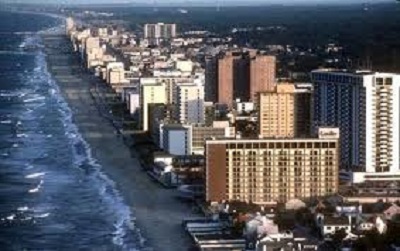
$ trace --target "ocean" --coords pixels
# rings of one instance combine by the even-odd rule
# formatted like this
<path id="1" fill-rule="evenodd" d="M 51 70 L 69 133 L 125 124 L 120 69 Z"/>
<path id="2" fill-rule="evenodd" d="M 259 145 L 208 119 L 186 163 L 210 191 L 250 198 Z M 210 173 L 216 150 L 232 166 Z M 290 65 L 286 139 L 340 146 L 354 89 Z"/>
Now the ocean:
<path id="1" fill-rule="evenodd" d="M 102 169 L 91 156 L 91 149 L 79 133 L 77 126 L 72 123 L 71 111 L 59 92 L 57 85 L 48 71 L 40 37 L 37 32 L 59 26 L 63 23 L 58 19 L 47 16 L 31 14 L 0 12 L 0 77 L 0 251 L 13 250 L 139 250 L 143 240 L 135 226 L 134 219 L 129 208 L 123 201 L 112 181 L 107 178 Z"/>

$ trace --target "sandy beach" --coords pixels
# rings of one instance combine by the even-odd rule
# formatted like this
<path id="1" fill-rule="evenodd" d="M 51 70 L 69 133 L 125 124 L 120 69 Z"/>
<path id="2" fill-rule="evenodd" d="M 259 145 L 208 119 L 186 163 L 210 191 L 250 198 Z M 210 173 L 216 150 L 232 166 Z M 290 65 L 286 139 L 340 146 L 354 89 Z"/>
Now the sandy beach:
<path id="1" fill-rule="evenodd" d="M 138 160 L 132 156 L 129 150 L 124 144 L 122 139 L 116 135 L 115 129 L 107 119 L 102 116 L 90 94 L 89 90 L 93 82 L 93 77 L 84 71 L 78 61 L 77 55 L 72 53 L 72 49 L 68 40 L 63 35 L 43 35 L 47 57 L 48 68 L 57 82 L 64 97 L 73 112 L 73 121 L 78 127 L 81 133 L 91 148 L 93 156 L 103 168 L 105 174 L 114 181 L 118 190 L 131 209 L 134 217 L 136 217 L 136 223 L 145 239 L 147 245 L 155 250 L 175 251 L 188 250 L 191 244 L 190 239 L 181 226 L 181 220 L 185 217 L 195 216 L 191 211 L 190 205 L 179 202 L 175 197 L 175 190 L 164 189 L 154 182 L 142 171 Z"/>

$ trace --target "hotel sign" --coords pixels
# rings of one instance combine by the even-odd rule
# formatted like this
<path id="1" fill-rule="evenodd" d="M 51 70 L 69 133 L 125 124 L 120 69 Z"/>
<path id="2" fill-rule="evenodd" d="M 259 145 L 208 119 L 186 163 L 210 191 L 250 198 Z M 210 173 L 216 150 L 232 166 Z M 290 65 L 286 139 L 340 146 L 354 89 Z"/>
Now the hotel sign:
<path id="1" fill-rule="evenodd" d="M 339 128 L 319 128 L 318 131 L 318 138 L 323 139 L 335 139 L 339 138 L 340 134 L 339 132 Z"/>

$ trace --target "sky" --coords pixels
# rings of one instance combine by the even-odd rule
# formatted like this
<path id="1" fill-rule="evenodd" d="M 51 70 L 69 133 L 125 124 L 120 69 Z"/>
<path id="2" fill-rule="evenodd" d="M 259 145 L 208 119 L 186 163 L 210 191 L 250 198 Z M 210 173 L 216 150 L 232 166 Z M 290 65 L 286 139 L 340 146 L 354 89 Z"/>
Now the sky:
<path id="1" fill-rule="evenodd" d="M 175 4 L 194 5 L 197 3 L 201 3 L 201 5 L 209 4 L 210 5 L 215 5 L 219 1 L 221 5 L 231 5 L 249 3 L 251 2 L 255 4 L 320 4 L 333 3 L 337 4 L 362 3 L 368 3 L 391 2 L 395 2 L 395 0 L 0 0 L 0 3 L 35 3 L 68 4 L 112 4 L 125 3 L 150 4 L 154 2 L 161 6 L 162 5 Z"/>

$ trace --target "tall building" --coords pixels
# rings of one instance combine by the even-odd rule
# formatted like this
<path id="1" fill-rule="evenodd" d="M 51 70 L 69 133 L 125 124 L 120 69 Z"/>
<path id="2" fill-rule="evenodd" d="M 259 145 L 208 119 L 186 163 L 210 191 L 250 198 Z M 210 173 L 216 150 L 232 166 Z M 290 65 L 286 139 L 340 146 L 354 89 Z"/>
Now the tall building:
<path id="1" fill-rule="evenodd" d="M 199 124 L 203 124 L 205 120 L 204 95 L 204 86 L 192 84 L 188 85 L 178 85 L 177 88 L 177 119 L 180 123 Z"/>
<path id="2" fill-rule="evenodd" d="M 75 23 L 73 18 L 72 17 L 68 17 L 66 20 L 66 34 L 69 35 L 70 35 L 70 34 L 75 28 Z"/>
<path id="3" fill-rule="evenodd" d="M 341 167 L 356 171 L 353 175 L 354 182 L 361 182 L 371 180 L 400 180 L 400 74 L 378 73 L 361 71 L 355 72 L 323 69 L 314 71 L 311 74 L 314 87 L 314 116 L 315 126 L 322 126 L 327 125 L 339 127 L 341 132 Z"/>
<path id="4" fill-rule="evenodd" d="M 218 101 L 218 70 L 218 57 L 214 56 L 210 56 L 205 58 L 205 101 L 210 102 L 217 103 Z"/>
<path id="5" fill-rule="evenodd" d="M 159 23 L 155 24 L 145 24 L 144 27 L 144 34 L 145 38 L 150 39 L 167 39 L 176 37 L 176 24 L 170 24 Z"/>
<path id="6" fill-rule="evenodd" d="M 302 137 L 310 135 L 311 109 L 311 97 L 312 93 L 310 85 L 279 84 L 273 90 L 259 93 L 258 104 L 259 126 L 258 124 L 259 135 L 266 138 L 271 137 Z"/>
<path id="7" fill-rule="evenodd" d="M 179 124 L 173 125 L 174 124 L 163 125 L 162 142 L 163 144 L 162 149 L 170 154 L 181 156 L 184 155 L 192 155 L 192 141 L 191 143 L 192 135 L 192 126 L 188 125 L 183 125 Z"/>
<path id="8" fill-rule="evenodd" d="M 278 202 L 285 202 L 292 199 L 299 198 L 321 197 L 334 194 L 338 191 L 339 130 L 335 128 L 321 128 L 318 138 L 272 139 L 219 139 L 206 141 L 206 173 L 205 177 L 206 193 L 206 200 L 212 202 L 225 200 L 230 201 L 236 200 L 260 204 L 270 204 Z"/>
<path id="9" fill-rule="evenodd" d="M 229 107 L 232 107 L 234 100 L 238 98 L 242 101 L 256 101 L 258 92 L 273 90 L 275 86 L 275 81 L 276 61 L 274 56 L 261 55 L 257 55 L 257 51 L 251 50 L 246 51 L 234 51 L 228 52 L 224 55 L 219 55 L 215 57 L 207 57 L 205 62 L 206 74 L 206 97 L 207 101 L 212 101 L 216 103 L 225 104 Z"/>
<path id="10" fill-rule="evenodd" d="M 166 96 L 166 90 L 165 85 L 161 84 L 142 84 L 140 90 L 140 106 L 141 110 L 140 115 L 140 121 L 142 128 L 142 130 L 147 131 L 149 130 L 149 105 L 152 104 L 166 104 L 167 99 Z"/>
<path id="11" fill-rule="evenodd" d="M 255 57 L 251 58 L 250 63 L 250 98 L 254 103 L 257 99 L 257 93 L 265 91 L 274 90 L 276 83 L 276 59 L 274 56 L 262 55 L 256 55 Z"/>
<path id="12" fill-rule="evenodd" d="M 218 59 L 218 79 L 217 98 L 217 102 L 221 104 L 225 104 L 229 107 L 233 107 L 233 102 L 236 98 L 240 98 L 242 100 L 249 100 L 249 63 L 248 58 L 241 52 L 230 52 Z"/>

